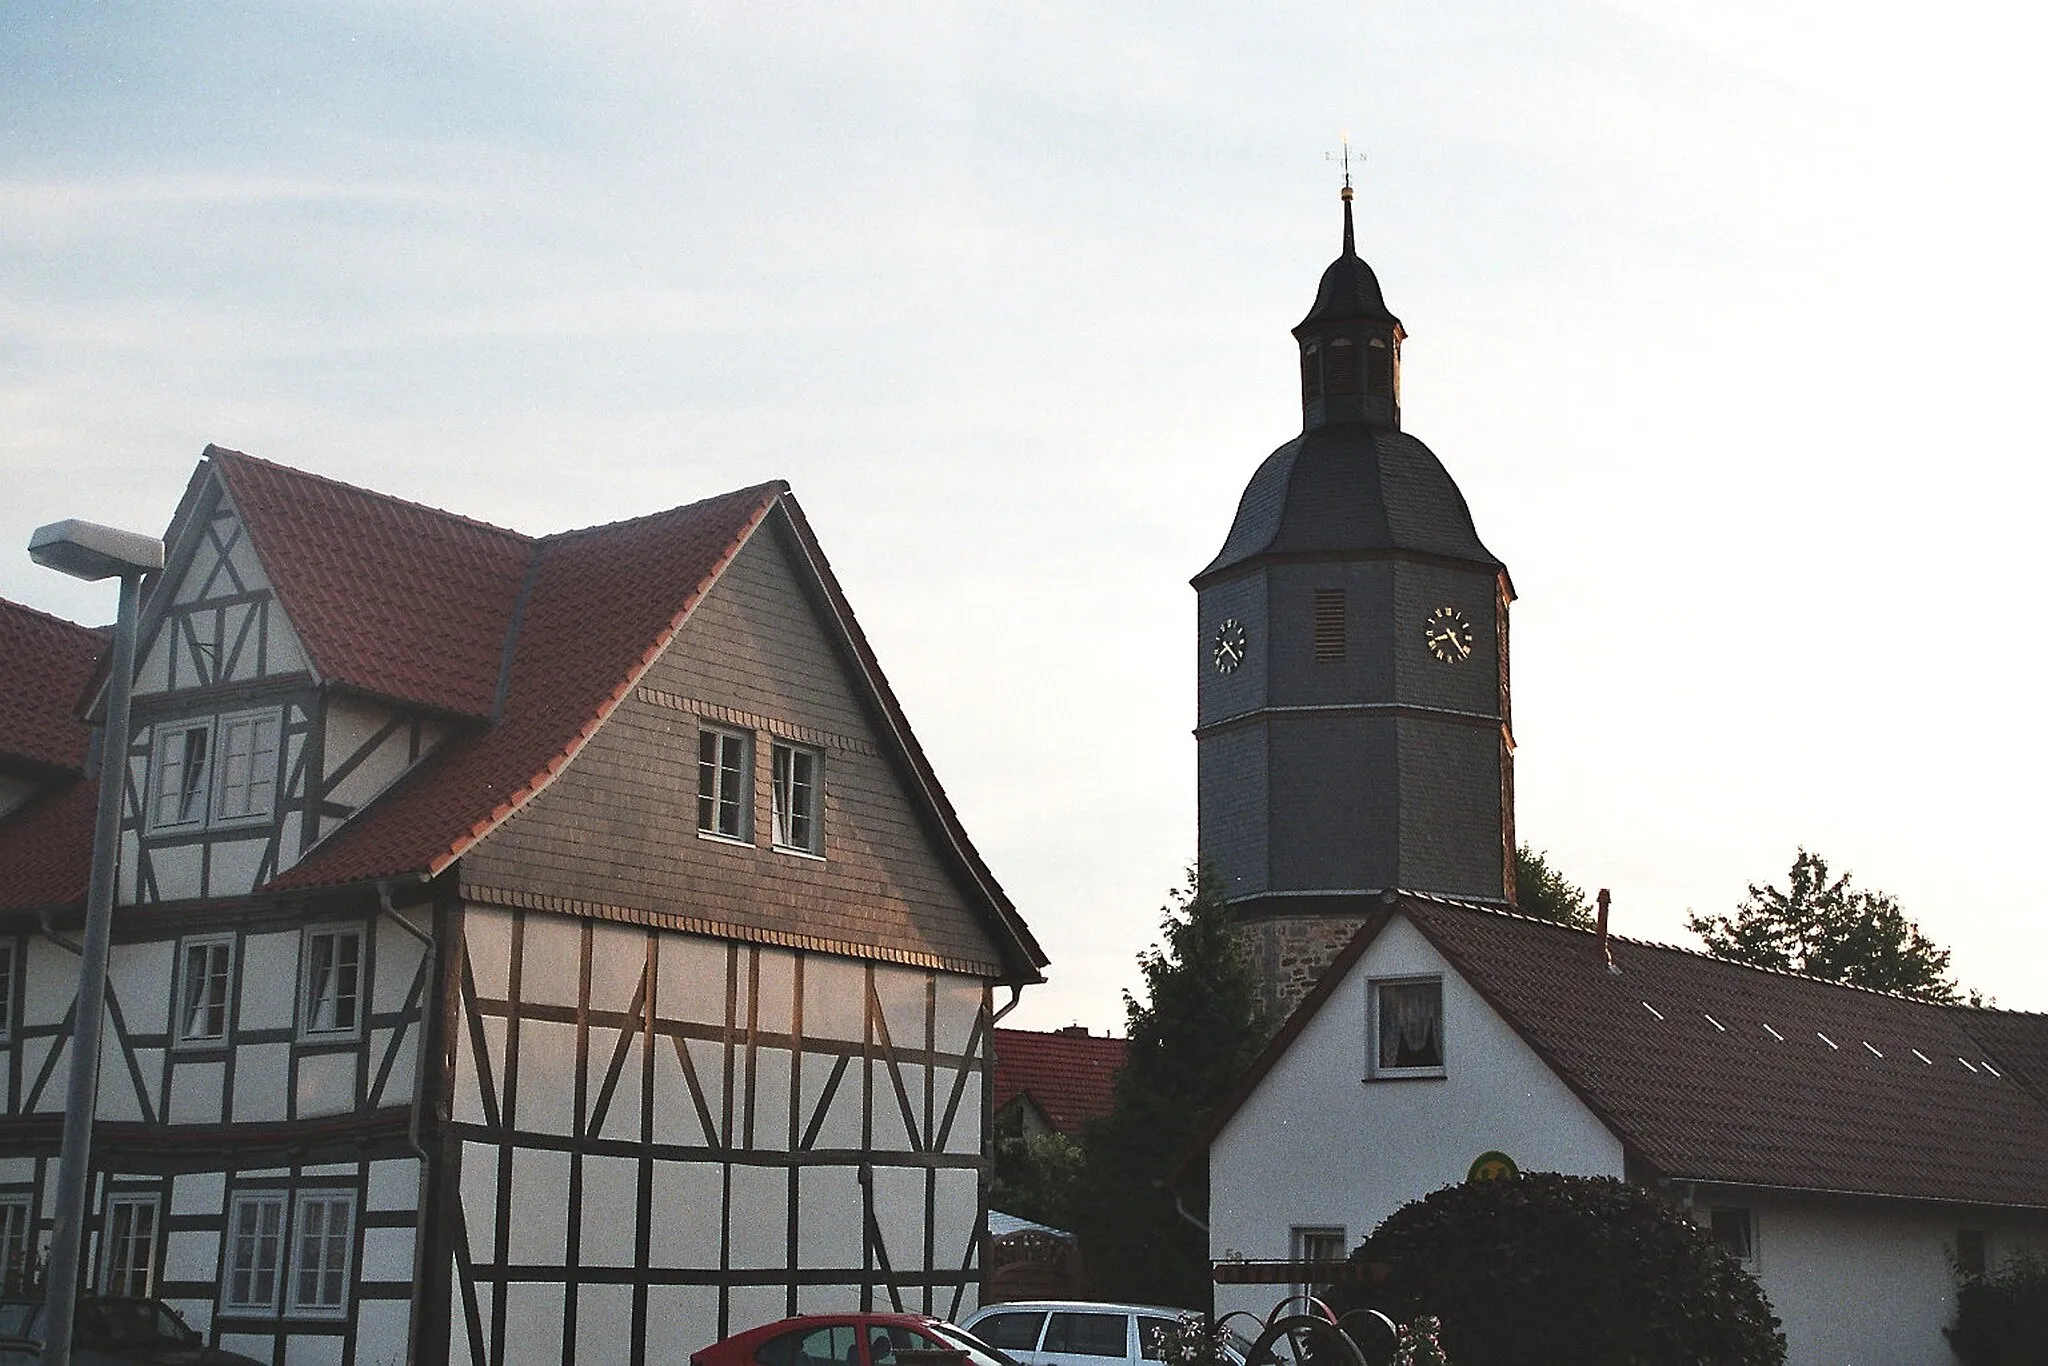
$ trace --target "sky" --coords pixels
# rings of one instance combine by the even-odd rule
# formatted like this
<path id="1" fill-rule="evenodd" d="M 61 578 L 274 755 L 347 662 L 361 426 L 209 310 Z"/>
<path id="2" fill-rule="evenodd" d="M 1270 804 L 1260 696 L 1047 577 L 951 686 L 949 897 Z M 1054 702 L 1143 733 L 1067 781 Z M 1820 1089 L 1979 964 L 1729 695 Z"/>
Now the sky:
<path id="1" fill-rule="evenodd" d="M 1370 0 L 1349 4 L 1024 4 L 238 3 L 54 5 L 0 0 L 0 595 L 81 621 L 111 620 L 112 588 L 72 583 L 27 560 L 29 531 L 66 516 L 159 531 L 208 442 L 537 534 L 637 515 L 773 477 L 790 480 L 968 831 L 1054 961 L 1007 1024 L 1120 1030 L 1137 962 L 1194 853 L 1194 574 L 1216 553 L 1251 471 L 1301 426 L 1291 328 L 1339 245 L 1339 138 L 1355 145 L 1360 247 L 1405 326 L 1403 419 L 1460 482 L 1483 540 L 1512 570 L 1518 831 L 1578 884 L 1612 889 L 1617 933 L 1687 945 L 1686 912 L 1727 912 L 1807 847 L 1899 899 L 1964 982 L 2011 1008 L 2048 1010 L 2048 918 L 2038 888 L 2048 735 L 2037 721 L 2048 636 L 2037 622 L 2048 269 L 2040 191 L 2039 20 L 2021 6 L 1793 0 Z"/>

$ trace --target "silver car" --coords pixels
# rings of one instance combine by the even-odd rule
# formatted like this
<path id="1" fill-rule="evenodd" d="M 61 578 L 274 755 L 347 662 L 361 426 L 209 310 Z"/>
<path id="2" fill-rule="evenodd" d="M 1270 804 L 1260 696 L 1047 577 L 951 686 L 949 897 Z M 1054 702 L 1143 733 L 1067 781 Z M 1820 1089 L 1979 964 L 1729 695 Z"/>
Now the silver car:
<path id="1" fill-rule="evenodd" d="M 975 1336 L 1013 1357 L 1021 1366 L 1137 1366 L 1162 1360 L 1159 1339 L 1163 1332 L 1178 1330 L 1185 1316 L 1201 1317 L 1200 1312 L 1160 1306 L 1067 1301 L 1035 1301 L 987 1305 L 966 1319 L 962 1325 Z"/>

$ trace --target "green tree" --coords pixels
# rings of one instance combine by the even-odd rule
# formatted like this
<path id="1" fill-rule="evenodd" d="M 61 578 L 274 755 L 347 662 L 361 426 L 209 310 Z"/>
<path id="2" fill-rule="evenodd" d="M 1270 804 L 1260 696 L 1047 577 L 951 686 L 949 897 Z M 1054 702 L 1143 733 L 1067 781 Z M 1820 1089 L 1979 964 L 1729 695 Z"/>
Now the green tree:
<path id="1" fill-rule="evenodd" d="M 1111 1112 L 1087 1129 L 1083 1203 L 1075 1224 L 1097 1293 L 1111 1299 L 1204 1308 L 1210 1303 L 1207 1250 L 1203 1233 L 1181 1216 L 1163 1179 L 1261 1048 L 1267 1035 L 1256 971 L 1244 952 L 1218 883 L 1193 868 L 1162 912 L 1163 945 L 1155 944 L 1139 956 L 1145 996 L 1125 995 L 1128 1040 L 1125 1062 L 1116 1080 Z M 1207 1208 L 1206 1165 L 1197 1160 L 1179 1193 L 1192 1214 L 1202 1218 Z"/>
<path id="2" fill-rule="evenodd" d="M 1079 1205 L 1079 1187 L 1084 1169 L 1085 1150 L 1078 1140 L 1057 1131 L 1032 1134 L 1024 1132 L 1021 1106 L 1014 1103 L 995 1117 L 993 1148 L 993 1169 L 988 1199 L 990 1208 L 1055 1228 L 1073 1229 Z"/>
<path id="3" fill-rule="evenodd" d="M 1925 937 L 1889 893 L 1853 887 L 1850 873 L 1833 876 L 1825 859 L 1800 847 L 1791 868 L 1788 889 L 1752 884 L 1734 916 L 1688 914 L 1687 925 L 1716 957 L 1945 1004 L 1960 1003 L 1963 994 L 1947 974 L 1951 954 Z"/>
<path id="4" fill-rule="evenodd" d="M 1516 887 L 1517 909 L 1523 914 L 1586 928 L 1594 926 L 1594 913 L 1584 891 L 1547 862 L 1547 851 L 1536 852 L 1525 841 L 1516 850 Z"/>
<path id="5" fill-rule="evenodd" d="M 1637 1366 L 1781 1366 L 1787 1346 L 1758 1284 L 1706 1233 L 1649 1190 L 1609 1178 L 1532 1173 L 1447 1187 L 1397 1210 L 1352 1254 L 1355 1261 L 1385 1264 L 1388 1274 L 1378 1285 L 1332 1286 L 1330 1305 L 1340 1313 L 1371 1306 L 1406 1324 L 1428 1315 L 1440 1320 L 1443 1353 L 1458 1366 Z M 1385 1340 L 1374 1334 L 1360 1348 L 1373 1351 Z"/>

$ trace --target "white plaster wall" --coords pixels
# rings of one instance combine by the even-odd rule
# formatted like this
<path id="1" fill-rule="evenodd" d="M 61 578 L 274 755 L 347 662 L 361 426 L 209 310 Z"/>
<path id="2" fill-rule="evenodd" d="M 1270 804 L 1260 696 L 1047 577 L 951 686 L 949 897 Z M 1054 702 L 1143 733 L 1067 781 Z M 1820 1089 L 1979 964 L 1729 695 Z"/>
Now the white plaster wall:
<path id="1" fill-rule="evenodd" d="M 1487 1150 L 1504 1150 L 1524 1169 L 1621 1176 L 1622 1146 L 1405 918 L 1396 917 L 1354 966 L 1217 1138 L 1210 1149 L 1212 1258 L 1287 1259 L 1293 1226 L 1341 1226 L 1353 1247 L 1400 1206 L 1464 1178 L 1473 1159 Z M 1446 1075 L 1443 1079 L 1366 1082 L 1368 983 L 1375 978 L 1435 974 L 1443 976 Z M 1216 1312 L 1243 1308 L 1263 1317 L 1280 1297 L 1278 1287 L 1217 1287 Z"/>
<path id="2" fill-rule="evenodd" d="M 1988 1231 L 1993 1262 L 2025 1248 L 2048 1246 L 2048 1214 L 2034 1217 L 1940 1205 L 1702 1188 L 1694 1193 L 1695 1217 L 1705 1225 L 1712 1205 L 1740 1205 L 1751 1209 L 1756 1249 L 1754 1272 L 1787 1333 L 1789 1366 L 1940 1366 L 1953 1360 L 1940 1330 L 1954 1321 L 1955 1276 L 1950 1261 L 1958 1230 L 1967 1227 Z"/>

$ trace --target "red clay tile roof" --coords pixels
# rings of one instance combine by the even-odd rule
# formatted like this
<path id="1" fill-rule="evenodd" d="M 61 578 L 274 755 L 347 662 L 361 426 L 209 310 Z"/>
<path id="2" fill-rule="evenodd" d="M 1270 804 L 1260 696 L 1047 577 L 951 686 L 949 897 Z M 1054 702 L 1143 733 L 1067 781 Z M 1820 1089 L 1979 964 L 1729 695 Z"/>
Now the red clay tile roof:
<path id="1" fill-rule="evenodd" d="M 1690 951 L 1618 938 L 1612 941 L 1618 976 L 1605 971 L 1595 933 L 1481 908 L 1404 895 L 1393 913 L 1406 915 L 1650 1172 L 1673 1179 L 2048 1208 L 2048 1105 L 2020 1079 L 2020 1069 L 2048 1063 L 2048 1019 L 1940 1006 L 1725 962 Z M 1205 1147 L 1387 923 L 1384 913 L 1363 926 L 1211 1123 Z M 2032 1049 L 2009 1066 L 2000 1057 Z"/>
<path id="2" fill-rule="evenodd" d="M 1107 1114 L 1111 1108 L 1115 1076 L 1123 1064 L 1127 1041 L 1117 1038 L 996 1028 L 994 1032 L 995 1070 L 993 1104 L 1000 1110 L 1020 1094 L 1027 1095 L 1054 1128 L 1064 1134 L 1077 1135 L 1087 1121 Z"/>
<path id="3" fill-rule="evenodd" d="M 77 773 L 83 769 L 91 731 L 74 712 L 109 637 L 105 631 L 80 626 L 0 598 L 0 769 L 12 766 Z"/>
<path id="4" fill-rule="evenodd" d="M 535 544 L 532 587 L 518 626 L 503 719 L 487 730 L 454 740 L 379 803 L 269 885 L 276 890 L 440 872 L 557 774 L 630 689 L 756 524 L 788 489 L 774 482 L 639 519 L 546 538 Z M 486 671 L 495 683 L 499 663 L 494 656 Z"/>
<path id="5" fill-rule="evenodd" d="M 484 724 L 460 733 L 261 892 L 437 875 L 551 781 L 634 685 L 747 538 L 770 515 L 782 516 L 803 550 L 893 739 L 966 876 L 987 900 L 1012 981 L 1039 980 L 1045 956 L 981 860 L 933 774 L 786 483 L 766 483 L 651 516 L 537 539 L 209 446 L 173 526 L 193 516 L 210 475 L 217 474 L 322 682 L 475 717 Z M 81 781 L 0 821 L 0 909 L 59 905 L 82 897 L 90 846 L 92 786 Z"/>
<path id="6" fill-rule="evenodd" d="M 350 688 L 479 718 L 491 716 L 505 634 L 535 543 L 527 536 L 209 445 L 206 456 L 244 524 L 280 602 L 321 678 Z"/>

